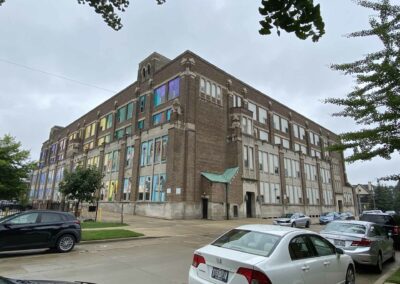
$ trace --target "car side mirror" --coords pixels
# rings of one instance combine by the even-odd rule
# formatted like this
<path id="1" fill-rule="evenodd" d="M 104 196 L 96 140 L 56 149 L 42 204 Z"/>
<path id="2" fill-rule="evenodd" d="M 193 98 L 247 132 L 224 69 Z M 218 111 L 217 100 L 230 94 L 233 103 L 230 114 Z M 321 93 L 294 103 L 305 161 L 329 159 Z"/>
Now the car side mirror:
<path id="1" fill-rule="evenodd" d="M 341 255 L 344 254 L 344 250 L 340 248 L 337 248 L 336 246 L 336 253 L 337 255 Z"/>

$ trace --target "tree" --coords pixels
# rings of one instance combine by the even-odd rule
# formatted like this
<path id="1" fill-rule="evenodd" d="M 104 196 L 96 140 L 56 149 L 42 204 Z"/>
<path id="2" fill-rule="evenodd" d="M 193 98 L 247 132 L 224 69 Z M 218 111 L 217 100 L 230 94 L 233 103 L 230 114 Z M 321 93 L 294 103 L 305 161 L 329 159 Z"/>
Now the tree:
<path id="1" fill-rule="evenodd" d="M 93 201 L 95 192 L 99 190 L 102 186 L 102 180 L 103 176 L 98 169 L 93 167 L 85 168 L 79 166 L 72 172 L 65 172 L 64 178 L 60 183 L 60 192 L 69 200 L 76 201 L 75 212 L 77 215 L 80 203 L 85 202 L 89 202 Z"/>
<path id="2" fill-rule="evenodd" d="M 30 173 L 35 164 L 29 161 L 29 151 L 21 149 L 21 143 L 16 141 L 15 138 L 9 135 L 6 135 L 2 138 L 0 138 L 0 199 L 20 199 L 27 190 L 27 181 Z"/>
<path id="3" fill-rule="evenodd" d="M 379 209 L 383 211 L 393 210 L 393 192 L 391 188 L 389 187 L 378 184 L 379 185 L 375 187 L 374 191 L 375 207 L 377 207 L 373 209 Z"/>
<path id="4" fill-rule="evenodd" d="M 313 5 L 313 0 L 262 0 L 259 10 L 264 19 L 260 23 L 262 27 L 258 32 L 262 35 L 269 35 L 274 27 L 277 29 L 277 34 L 280 35 L 280 29 L 284 30 L 289 33 L 294 32 L 297 37 L 304 40 L 311 36 L 314 43 L 325 33 L 324 28 L 324 23 L 320 14 L 320 5 Z M 120 30 L 123 26 L 116 10 L 123 12 L 129 5 L 129 0 L 77 0 L 79 4 L 87 4 L 95 9 L 95 12 L 101 15 L 108 26 L 116 30 Z M 155 0 L 158 5 L 164 4 L 167 0 Z M 6 1 L 0 0 L 0 6 Z"/>
<path id="5" fill-rule="evenodd" d="M 398 181 L 396 186 L 394 187 L 393 192 L 394 199 L 393 204 L 393 208 L 396 212 L 400 212 L 400 181 Z"/>
<path id="6" fill-rule="evenodd" d="M 344 98 L 329 98 L 324 102 L 335 104 L 345 109 L 332 115 L 352 118 L 357 124 L 363 127 L 359 130 L 344 133 L 340 135 L 341 143 L 332 146 L 331 150 L 341 151 L 352 148 L 354 152 L 345 159 L 349 162 L 369 160 L 375 157 L 381 157 L 389 160 L 393 154 L 399 153 L 400 145 L 400 51 L 400 39 L 399 35 L 400 21 L 400 6 L 391 5 L 389 0 L 383 0 L 378 3 L 370 1 L 358 1 L 359 5 L 373 10 L 379 13 L 379 16 L 371 17 L 369 21 L 371 29 L 352 33 L 347 37 L 363 37 L 376 36 L 383 44 L 383 50 L 368 54 L 362 59 L 351 63 L 332 65 L 331 68 L 356 77 L 356 87 Z M 379 179 L 383 180 L 400 180 L 399 172 Z"/>
<path id="7" fill-rule="evenodd" d="M 260 23 L 262 27 L 259 31 L 260 34 L 265 35 L 271 34 L 271 30 L 275 27 L 277 30 L 277 34 L 280 35 L 280 29 L 282 29 L 289 33 L 294 32 L 297 37 L 304 40 L 311 37 L 314 42 L 319 40 L 325 32 L 324 27 L 325 26 L 320 13 L 320 5 L 313 6 L 313 0 L 262 0 L 262 6 L 259 10 L 260 14 L 265 18 Z"/>

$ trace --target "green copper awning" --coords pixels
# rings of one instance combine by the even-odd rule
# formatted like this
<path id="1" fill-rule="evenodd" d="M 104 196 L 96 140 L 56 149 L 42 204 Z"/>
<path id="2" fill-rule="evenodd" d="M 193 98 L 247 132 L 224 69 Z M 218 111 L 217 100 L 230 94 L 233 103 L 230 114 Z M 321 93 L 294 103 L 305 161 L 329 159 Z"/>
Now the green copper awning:
<path id="1" fill-rule="evenodd" d="M 237 173 L 239 169 L 238 167 L 233 167 L 235 168 L 229 168 L 225 170 L 223 174 L 217 174 L 213 173 L 201 172 L 201 175 L 205 177 L 212 182 L 225 183 L 230 183 L 234 177 Z"/>

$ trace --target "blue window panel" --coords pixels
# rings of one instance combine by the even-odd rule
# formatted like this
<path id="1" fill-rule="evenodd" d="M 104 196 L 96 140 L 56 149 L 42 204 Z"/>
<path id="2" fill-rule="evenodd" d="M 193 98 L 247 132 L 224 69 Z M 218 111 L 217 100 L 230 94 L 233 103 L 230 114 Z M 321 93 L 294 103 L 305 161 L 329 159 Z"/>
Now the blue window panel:
<path id="1" fill-rule="evenodd" d="M 168 99 L 171 100 L 177 97 L 179 97 L 180 78 L 181 77 L 177 77 L 169 82 L 169 86 Z"/>
<path id="2" fill-rule="evenodd" d="M 156 107 L 161 104 L 166 102 L 166 85 L 162 85 L 154 91 L 154 106 Z"/>
<path id="3" fill-rule="evenodd" d="M 172 109 L 168 109 L 166 112 L 166 121 L 168 121 L 169 122 L 171 118 Z"/>
<path id="4" fill-rule="evenodd" d="M 138 121 L 138 129 L 143 129 L 144 127 L 144 120 L 140 120 L 142 121 Z"/>
<path id="5" fill-rule="evenodd" d="M 153 115 L 153 125 L 158 125 L 162 123 L 162 113 L 157 113 L 159 114 Z"/>

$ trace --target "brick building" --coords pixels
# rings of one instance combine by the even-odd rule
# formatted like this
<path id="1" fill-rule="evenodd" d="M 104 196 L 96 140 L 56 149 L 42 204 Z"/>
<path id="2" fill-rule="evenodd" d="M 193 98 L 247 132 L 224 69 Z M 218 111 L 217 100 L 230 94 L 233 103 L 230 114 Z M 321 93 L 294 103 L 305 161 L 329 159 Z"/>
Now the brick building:
<path id="1" fill-rule="evenodd" d="M 100 201 L 111 204 L 127 200 L 135 214 L 175 219 L 180 218 L 207 218 L 212 219 L 248 217 L 275 217 L 288 212 L 301 211 L 310 215 L 317 216 L 326 211 L 341 210 L 354 210 L 352 189 L 348 186 L 342 154 L 327 152 L 326 147 L 338 139 L 335 134 L 211 64 L 192 52 L 187 51 L 172 60 L 154 52 L 139 64 L 137 81 L 78 119 L 65 127 L 54 126 L 50 132 L 49 139 L 43 143 L 38 169 L 34 172 L 31 183 L 31 199 L 38 201 L 50 200 L 60 201 L 62 197 L 57 188 L 65 170 L 72 171 L 77 165 L 98 167 L 104 173 L 104 187 L 99 194 Z"/>

